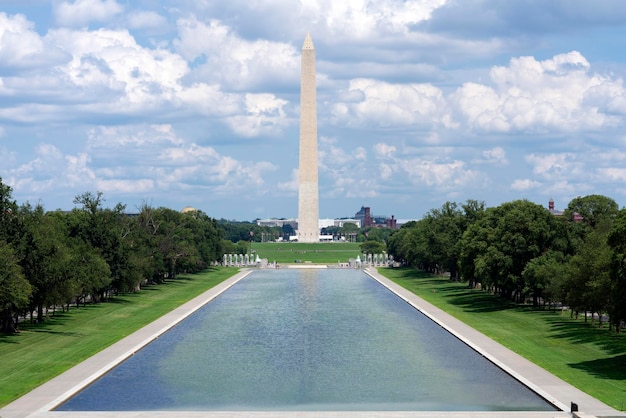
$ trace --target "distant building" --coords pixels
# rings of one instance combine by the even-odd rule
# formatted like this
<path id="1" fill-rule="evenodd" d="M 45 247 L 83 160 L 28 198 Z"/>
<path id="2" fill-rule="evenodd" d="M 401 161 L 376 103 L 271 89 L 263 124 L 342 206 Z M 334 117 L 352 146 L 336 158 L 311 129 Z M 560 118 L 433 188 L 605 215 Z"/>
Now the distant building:
<path id="1" fill-rule="evenodd" d="M 554 198 L 550 198 L 548 208 L 550 213 L 555 216 L 563 216 L 565 212 L 562 210 L 556 210 L 555 207 L 555 203 L 553 199 Z M 573 217 L 573 221 L 576 222 L 580 222 L 583 220 L 583 216 L 578 213 L 574 213 Z"/>
<path id="2" fill-rule="evenodd" d="M 370 207 L 366 207 L 362 206 L 360 210 L 354 215 L 354 218 L 360 220 L 363 227 L 369 227 L 374 226 L 374 220 L 371 215 L 370 211 Z"/>
<path id="3" fill-rule="evenodd" d="M 267 219 L 257 219 L 256 222 L 258 226 L 275 227 L 282 227 L 289 224 L 292 228 L 297 229 L 297 220 L 292 218 L 291 219 L 279 218 L 281 219 L 273 218 Z"/>
<path id="4" fill-rule="evenodd" d="M 387 216 L 374 216 L 371 212 L 370 207 L 366 207 L 362 206 L 360 210 L 354 215 L 354 218 L 360 220 L 363 227 L 385 227 L 393 229 L 397 229 L 398 225 L 397 221 L 394 215 L 390 218 L 385 217 Z"/>
<path id="5" fill-rule="evenodd" d="M 340 218 L 342 219 L 335 219 L 334 221 L 334 225 L 332 226 L 342 227 L 346 224 L 353 224 L 360 228 L 362 224 L 360 219 Z"/>

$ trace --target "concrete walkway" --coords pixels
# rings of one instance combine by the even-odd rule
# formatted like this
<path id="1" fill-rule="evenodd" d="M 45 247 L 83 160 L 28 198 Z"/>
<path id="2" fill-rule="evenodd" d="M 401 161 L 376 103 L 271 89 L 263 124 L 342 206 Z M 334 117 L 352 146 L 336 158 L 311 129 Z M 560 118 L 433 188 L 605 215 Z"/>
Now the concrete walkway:
<path id="1" fill-rule="evenodd" d="M 249 274 L 249 270 L 243 271 L 129 336 L 27 394 L 0 410 L 0 418 L 33 417 L 72 418 L 85 416 L 142 418 L 147 417 L 215 417 L 219 418 L 262 417 L 335 417 L 339 418 L 358 417 L 366 418 L 415 417 L 469 418 L 474 417 L 526 418 L 570 417 L 570 402 L 577 402 L 580 412 L 578 417 L 626 417 L 626 415 L 611 408 L 552 375 L 421 299 L 377 273 L 372 267 L 366 273 L 503 369 L 562 410 L 558 412 L 497 411 L 493 412 L 443 412 L 401 411 L 346 412 L 248 411 L 244 412 L 186 411 L 81 412 L 56 412 L 50 410 L 98 378 L 116 365 L 136 352 Z"/>

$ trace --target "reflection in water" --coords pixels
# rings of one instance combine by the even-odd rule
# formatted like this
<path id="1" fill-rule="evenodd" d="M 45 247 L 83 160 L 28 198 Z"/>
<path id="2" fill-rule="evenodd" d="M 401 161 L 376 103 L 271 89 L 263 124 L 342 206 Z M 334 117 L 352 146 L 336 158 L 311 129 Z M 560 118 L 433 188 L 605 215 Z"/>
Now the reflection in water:
<path id="1" fill-rule="evenodd" d="M 145 410 L 168 409 L 203 410 L 554 410 L 547 403 L 360 271 L 349 270 L 284 269 L 255 272 L 59 408 L 63 410 Z"/>

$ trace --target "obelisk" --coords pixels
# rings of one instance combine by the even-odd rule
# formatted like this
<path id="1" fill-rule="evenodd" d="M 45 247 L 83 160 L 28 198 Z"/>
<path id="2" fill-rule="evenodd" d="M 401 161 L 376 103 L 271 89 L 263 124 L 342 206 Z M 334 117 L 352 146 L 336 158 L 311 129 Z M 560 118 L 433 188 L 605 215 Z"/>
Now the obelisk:
<path id="1" fill-rule="evenodd" d="M 299 159 L 299 201 L 297 238 L 299 242 L 319 242 L 319 214 L 318 191 L 318 161 L 317 138 L 316 87 L 315 51 L 311 36 L 307 33 L 302 49 L 301 66 L 300 140 Z"/>

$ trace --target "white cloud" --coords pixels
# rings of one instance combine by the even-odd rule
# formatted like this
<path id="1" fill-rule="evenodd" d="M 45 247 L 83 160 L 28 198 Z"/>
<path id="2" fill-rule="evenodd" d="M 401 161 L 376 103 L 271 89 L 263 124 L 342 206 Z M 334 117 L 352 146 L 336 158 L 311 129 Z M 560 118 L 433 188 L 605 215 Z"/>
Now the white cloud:
<path id="1" fill-rule="evenodd" d="M 0 12 L 0 69 L 7 68 L 28 69 L 42 65 L 47 65 L 51 63 L 57 63 L 65 58 L 56 45 L 48 42 L 37 33 L 34 29 L 34 24 L 28 20 L 24 15 L 8 15 L 4 12 Z M 6 77 L 0 78 L 0 95 L 3 91 L 3 83 L 6 88 L 10 88 L 10 81 L 1 82 L 3 78 L 11 80 L 6 74 L 2 74 Z"/>
<path id="2" fill-rule="evenodd" d="M 349 84 L 348 91 L 343 93 L 343 97 L 348 97 L 350 101 L 342 103 L 336 103 L 332 109 L 334 123 L 352 126 L 375 126 L 387 128 L 403 128 L 414 125 L 431 126 L 441 125 L 446 126 L 450 124 L 450 119 L 447 110 L 447 105 L 441 90 L 429 84 L 394 84 L 372 79 L 352 79 Z M 359 97 L 363 97 L 361 101 L 356 101 Z"/>
<path id="3" fill-rule="evenodd" d="M 129 28 L 136 29 L 148 29 L 161 28 L 167 24 L 167 19 L 159 14 L 153 11 L 136 11 L 129 14 L 127 20 Z"/>
<path id="4" fill-rule="evenodd" d="M 92 170 L 87 166 L 90 161 L 88 154 L 81 153 L 74 155 L 65 155 L 55 146 L 51 144 L 40 144 L 35 151 L 35 158 L 8 171 L 8 181 L 13 187 L 36 193 L 50 193 L 54 190 L 65 190 L 77 188 L 89 188 L 93 183 L 95 176 Z"/>
<path id="5" fill-rule="evenodd" d="M 178 167 L 171 170 L 164 167 L 158 170 L 160 177 L 174 183 L 189 182 L 194 183 L 200 180 L 215 191 L 230 194 L 244 190 L 254 193 L 266 193 L 265 189 L 258 188 L 265 183 L 263 174 L 276 170 L 274 165 L 265 161 L 249 162 L 242 162 L 228 156 L 222 156 L 213 148 L 192 144 L 187 146 L 174 148 L 168 148 L 161 151 L 158 159 L 163 162 L 165 166 Z"/>
<path id="6" fill-rule="evenodd" d="M 583 172 L 582 165 L 583 164 L 575 161 L 575 155 L 571 153 L 555 153 L 551 154 L 545 154 L 541 155 L 537 154 L 530 154 L 525 157 L 526 161 L 533 166 L 533 173 L 534 173 L 546 179 L 550 179 L 554 180 L 577 177 Z"/>
<path id="7" fill-rule="evenodd" d="M 299 189 L 299 169 L 292 169 L 291 176 L 289 180 L 284 182 L 278 182 L 277 189 L 282 192 L 297 193 Z"/>
<path id="8" fill-rule="evenodd" d="M 573 183 L 567 180 L 557 180 L 549 184 L 545 184 L 541 191 L 548 196 L 563 196 L 559 201 L 567 202 L 576 196 L 583 196 L 593 190 L 593 188 L 590 184 L 578 182 L 579 183 Z"/>
<path id="9" fill-rule="evenodd" d="M 619 149 L 611 149 L 604 151 L 592 150 L 594 160 L 609 161 L 622 161 L 626 160 L 626 152 Z"/>
<path id="10" fill-rule="evenodd" d="M 597 173 L 600 181 L 622 182 L 626 182 L 626 168 L 618 168 L 612 167 L 614 168 L 598 168 Z"/>
<path id="11" fill-rule="evenodd" d="M 374 155 L 378 157 L 379 158 L 389 158 L 393 156 L 396 152 L 397 150 L 395 146 L 384 143 L 378 143 L 374 145 Z"/>
<path id="12" fill-rule="evenodd" d="M 197 185 L 213 191 L 227 194 L 244 191 L 257 194 L 266 174 L 277 169 L 273 164 L 263 161 L 241 161 L 229 156 L 222 155 L 213 147 L 188 143 L 180 138 L 171 125 L 142 125 L 92 129 L 89 133 L 89 146 L 100 159 L 105 158 L 106 170 L 97 170 L 97 184 L 105 184 L 111 188 L 119 185 L 118 193 L 125 193 L 127 183 L 137 176 L 141 183 L 141 191 L 148 191 L 152 188 L 162 190 L 180 190 Z M 132 161 L 132 165 L 125 165 L 126 160 Z"/>
<path id="13" fill-rule="evenodd" d="M 442 188 L 445 190 L 455 189 L 469 185 L 478 180 L 478 173 L 465 167 L 465 163 L 459 160 L 451 161 L 437 161 L 421 159 L 405 160 L 400 162 L 401 168 L 409 175 L 408 179 L 412 184 L 424 186 Z"/>
<path id="14" fill-rule="evenodd" d="M 178 19 L 179 38 L 173 42 L 178 52 L 188 61 L 194 61 L 201 58 L 206 61 L 194 70 L 194 76 L 211 84 L 218 83 L 227 89 L 236 90 L 262 89 L 265 82 L 272 80 L 273 84 L 298 85 L 300 69 L 300 52 L 288 44 L 264 40 L 248 41 L 240 37 L 228 27 L 216 20 L 212 20 L 208 24 L 192 19 Z"/>
<path id="15" fill-rule="evenodd" d="M 231 127 L 232 131 L 244 137 L 254 137 L 264 134 L 266 135 L 279 133 L 282 128 L 288 126 L 289 121 L 285 113 L 284 108 L 289 102 L 278 98 L 272 94 L 252 94 L 250 93 L 245 95 L 245 110 L 246 114 L 227 117 L 227 123 Z"/>
<path id="16" fill-rule="evenodd" d="M 74 27 L 87 25 L 91 22 L 105 22 L 119 14 L 123 11 L 123 7 L 114 0 L 76 0 L 73 2 L 63 2 L 57 5 L 54 11 L 57 22 L 63 26 L 70 26 Z"/>
<path id="17" fill-rule="evenodd" d="M 140 148 L 143 153 L 160 144 L 182 144 L 183 140 L 176 135 L 172 126 L 167 123 L 162 125 L 130 126 L 100 126 L 89 129 L 87 145 L 91 149 L 103 148 L 108 149 L 124 148 L 126 153 L 131 148 Z"/>
<path id="18" fill-rule="evenodd" d="M 115 180 L 99 179 L 93 184 L 98 191 L 102 191 L 105 195 L 112 194 L 121 195 L 119 194 L 135 196 L 147 193 L 153 193 L 156 189 L 155 181 L 148 179 Z"/>
<path id="19" fill-rule="evenodd" d="M 382 33 L 408 34 L 411 26 L 429 19 L 434 11 L 445 4 L 447 0 L 410 0 L 406 1 L 390 0 L 382 0 L 374 2 L 364 0 L 342 1 L 322 0 L 301 2 L 300 18 L 306 18 L 318 25 L 325 27 L 324 32 L 328 32 L 332 37 L 347 39 L 368 39 L 378 36 Z"/>
<path id="20" fill-rule="evenodd" d="M 494 87 L 473 83 L 466 83 L 450 96 L 469 126 L 480 131 L 493 131 L 498 132 L 521 131 L 541 132 L 546 130 L 561 131 L 592 130 L 607 126 L 614 126 L 622 123 L 619 118 L 601 112 L 599 106 L 592 101 L 618 103 L 603 107 L 619 107 L 619 100 L 625 96 L 618 88 L 621 83 L 595 74 L 590 74 L 590 63 L 578 52 L 574 51 L 569 53 L 556 55 L 551 59 L 538 61 L 533 57 L 512 58 L 508 67 L 493 67 L 489 75 Z M 612 88 L 597 88 L 603 84 L 610 84 Z"/>
<path id="21" fill-rule="evenodd" d="M 126 31 L 105 30 L 76 32 L 62 29 L 51 33 L 51 37 L 65 48 L 73 57 L 70 63 L 59 69 L 65 72 L 73 86 L 84 89 L 104 88 L 120 95 L 119 101 L 112 103 L 109 111 L 126 109 L 130 111 L 159 106 L 164 102 L 176 101 L 176 95 L 181 89 L 180 80 L 189 70 L 187 64 L 177 55 L 163 49 L 151 50 L 140 46 L 132 36 Z"/>
<path id="22" fill-rule="evenodd" d="M 515 179 L 511 185 L 511 189 L 517 191 L 528 191 L 538 189 L 544 185 L 536 180 L 528 179 Z"/>
<path id="23" fill-rule="evenodd" d="M 498 165 L 504 166 L 509 164 L 508 158 L 507 160 L 505 150 L 501 147 L 495 147 L 491 149 L 482 152 L 483 160 L 482 162 L 488 163 L 492 163 Z"/>

